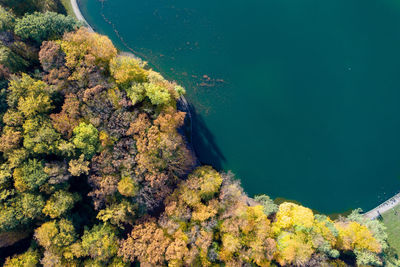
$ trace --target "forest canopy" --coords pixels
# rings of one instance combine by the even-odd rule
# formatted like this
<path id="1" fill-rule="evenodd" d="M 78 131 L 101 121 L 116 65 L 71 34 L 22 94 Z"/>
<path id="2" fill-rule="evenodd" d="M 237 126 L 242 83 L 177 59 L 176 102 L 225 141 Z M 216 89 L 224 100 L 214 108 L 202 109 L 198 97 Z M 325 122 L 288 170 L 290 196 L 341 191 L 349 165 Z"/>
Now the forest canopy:
<path id="1" fill-rule="evenodd" d="M 184 125 L 186 113 L 176 107 L 185 91 L 180 85 L 165 79 L 139 59 L 120 55 L 110 40 L 105 36 L 90 32 L 70 17 L 53 12 L 58 10 L 54 1 L 0 1 L 0 101 L 0 242 L 4 266 L 129 266 L 134 262 L 154 266 L 389 266 L 394 263 L 389 261 L 385 230 L 381 223 L 365 219 L 357 210 L 348 216 L 333 220 L 300 205 L 287 202 L 277 205 L 267 196 L 248 197 L 232 174 L 217 171 L 211 167 L 200 165 L 181 130 Z"/>

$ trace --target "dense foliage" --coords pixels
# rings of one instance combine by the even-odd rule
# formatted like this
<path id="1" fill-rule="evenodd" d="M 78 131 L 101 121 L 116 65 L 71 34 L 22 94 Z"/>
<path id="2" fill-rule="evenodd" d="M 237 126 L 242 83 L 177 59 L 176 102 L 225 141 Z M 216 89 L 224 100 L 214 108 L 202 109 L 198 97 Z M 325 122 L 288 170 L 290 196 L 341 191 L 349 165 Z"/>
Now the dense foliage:
<path id="1" fill-rule="evenodd" d="M 0 0 L 0 5 L 1 5 L 8 8 L 12 10 L 13 13 L 19 16 L 21 16 L 25 14 L 26 13 L 32 13 L 36 11 L 42 12 L 49 11 L 61 13 L 65 13 L 65 9 L 59 0 Z"/>
<path id="2" fill-rule="evenodd" d="M 137 261 L 145 265 L 192 266 L 326 266 L 367 265 L 376 266 L 387 264 L 384 254 L 387 249 L 385 229 L 379 222 L 366 220 L 356 211 L 349 216 L 334 221 L 326 216 L 314 214 L 310 209 L 288 202 L 277 205 L 265 194 L 252 199 L 245 195 L 239 183 L 231 174 L 221 173 L 208 166 L 198 166 L 185 140 L 178 130 L 184 123 L 185 113 L 177 110 L 176 105 L 185 90 L 175 83 L 167 81 L 136 58 L 120 56 L 108 37 L 89 32 L 70 18 L 52 13 L 35 13 L 21 17 L 24 12 L 14 12 L 0 8 L 0 71 L 1 75 L 0 194 L 0 246 L 8 246 L 18 241 L 13 233 L 24 233 L 20 238 L 31 246 L 26 251 L 5 259 L 5 266 L 125 266 Z M 7 7 L 18 8 L 18 1 L 8 1 Z M 55 22 L 56 28 L 47 26 Z"/>
<path id="3" fill-rule="evenodd" d="M 76 28 L 78 24 L 72 17 L 66 16 L 53 12 L 49 12 L 43 13 L 35 12 L 35 13 L 27 15 L 20 19 L 17 19 L 15 26 L 15 33 L 23 39 L 25 40 L 30 39 L 40 43 L 45 40 L 52 39 L 56 39 L 62 37 L 63 33 L 67 31 L 71 31 Z"/>

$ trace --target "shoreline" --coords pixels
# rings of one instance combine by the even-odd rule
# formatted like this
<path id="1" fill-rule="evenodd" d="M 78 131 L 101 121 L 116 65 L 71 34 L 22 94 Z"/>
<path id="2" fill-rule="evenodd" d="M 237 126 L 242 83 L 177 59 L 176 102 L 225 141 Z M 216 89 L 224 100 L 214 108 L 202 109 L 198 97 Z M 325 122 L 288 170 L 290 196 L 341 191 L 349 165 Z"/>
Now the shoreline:
<path id="1" fill-rule="evenodd" d="M 86 27 L 92 32 L 96 32 L 94 30 L 86 20 L 82 14 L 80 10 L 79 5 L 77 1 L 78 0 L 70 0 L 71 5 L 74 13 L 78 21 L 79 21 L 83 22 Z"/>
<path id="2" fill-rule="evenodd" d="M 400 204 L 400 192 L 392 197 L 380 204 L 374 208 L 364 213 L 363 212 L 363 216 L 372 220 L 378 218 L 381 214 L 390 210 Z M 70 0 L 74 13 L 77 19 L 82 22 L 88 27 L 91 32 L 95 32 L 94 30 L 86 20 L 82 14 L 79 7 L 78 0 Z M 192 119 L 190 111 L 190 105 L 183 95 L 180 100 L 181 104 L 180 106 L 183 107 L 183 111 L 187 112 L 190 122 L 190 135 L 192 135 Z M 133 53 L 129 52 L 121 51 L 120 54 L 122 54 L 134 57 L 140 60 L 143 60 Z M 196 154 L 192 143 L 192 136 L 190 136 L 188 144 L 189 144 L 191 150 Z M 198 158 L 195 156 L 197 162 Z"/>
<path id="3" fill-rule="evenodd" d="M 185 119 L 185 125 L 181 127 L 187 127 L 189 132 L 189 136 L 183 132 L 183 135 L 189 148 L 192 152 L 194 156 L 197 165 L 201 164 L 200 163 L 195 151 L 192 140 L 192 130 L 193 132 L 192 123 L 193 123 L 191 111 L 191 106 L 185 97 L 186 96 L 181 96 L 177 101 L 177 109 L 181 111 L 186 112 L 187 116 L 187 119 Z M 79 7 L 78 0 L 70 0 L 74 14 L 78 20 L 84 23 L 85 27 L 87 27 L 90 32 L 95 32 L 93 27 L 86 20 L 81 12 Z M 126 51 L 119 51 L 119 55 L 125 56 L 132 57 L 138 60 L 142 61 L 144 60 L 132 52 Z"/>

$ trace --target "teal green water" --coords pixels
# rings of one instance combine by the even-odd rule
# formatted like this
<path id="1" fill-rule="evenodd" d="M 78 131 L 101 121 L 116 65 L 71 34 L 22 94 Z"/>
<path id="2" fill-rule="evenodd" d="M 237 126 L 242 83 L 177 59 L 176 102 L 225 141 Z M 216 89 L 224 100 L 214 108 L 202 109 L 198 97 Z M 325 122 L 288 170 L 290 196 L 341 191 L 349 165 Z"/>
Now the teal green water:
<path id="1" fill-rule="evenodd" d="M 120 49 L 126 49 L 113 30 L 118 32 L 126 44 L 168 78 L 178 81 L 186 87 L 189 99 L 195 109 L 194 145 L 201 162 L 226 170 L 232 170 L 241 181 L 246 192 L 250 195 L 266 193 L 273 197 L 281 197 L 298 200 L 303 204 L 323 212 L 339 212 L 358 207 L 369 209 L 398 191 L 400 187 L 400 3 L 396 0 L 215 0 L 192 1 L 184 0 L 110 0 L 102 2 L 97 0 L 81 0 L 81 6 L 84 14 L 97 31 L 109 35 Z M 112 23 L 107 23 L 102 15 Z"/>

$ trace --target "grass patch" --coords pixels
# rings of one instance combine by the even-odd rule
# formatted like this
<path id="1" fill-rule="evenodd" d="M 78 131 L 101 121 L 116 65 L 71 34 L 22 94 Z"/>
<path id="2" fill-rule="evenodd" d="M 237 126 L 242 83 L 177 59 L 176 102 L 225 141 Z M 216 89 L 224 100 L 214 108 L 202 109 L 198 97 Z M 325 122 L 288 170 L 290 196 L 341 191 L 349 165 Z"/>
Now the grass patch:
<path id="1" fill-rule="evenodd" d="M 392 209 L 382 214 L 383 220 L 382 220 L 385 226 L 387 227 L 388 241 L 391 247 L 395 250 L 398 255 L 400 255 L 400 204 L 399 204 Z"/>
<path id="2" fill-rule="evenodd" d="M 73 10 L 71 3 L 71 1 L 69 0 L 60 0 L 66 11 L 68 15 L 72 16 L 72 17 L 76 18 L 76 17 Z"/>

